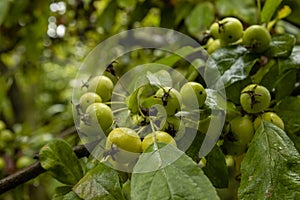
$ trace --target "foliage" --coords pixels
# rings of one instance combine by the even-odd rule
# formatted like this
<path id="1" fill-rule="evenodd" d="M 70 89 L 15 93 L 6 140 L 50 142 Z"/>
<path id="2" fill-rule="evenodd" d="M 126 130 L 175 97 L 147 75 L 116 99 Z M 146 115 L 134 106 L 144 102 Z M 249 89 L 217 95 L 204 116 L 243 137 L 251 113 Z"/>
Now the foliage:
<path id="1" fill-rule="evenodd" d="M 17 171 L 16 162 L 24 156 L 34 157 L 38 151 L 41 164 L 52 176 L 42 176 L 3 195 L 3 199 L 32 199 L 37 198 L 50 199 L 91 199 L 95 198 L 108 199 L 142 199 L 146 196 L 150 199 L 172 198 L 177 199 L 195 199 L 201 197 L 209 199 L 225 199 L 226 195 L 230 198 L 249 199 L 280 199 L 285 197 L 296 198 L 299 194 L 300 109 L 299 84 L 300 19 L 299 15 L 300 7 L 299 1 L 248 0 L 242 1 L 213 0 L 209 1 L 181 0 L 160 1 L 154 0 L 113 0 L 61 1 L 57 2 L 49 1 L 27 0 L 17 1 L 1 0 L 0 8 L 0 118 L 6 127 L 0 129 L 0 156 L 6 161 L 0 177 L 5 177 Z M 207 156 L 200 158 L 198 154 L 204 133 L 199 133 L 185 153 L 171 145 L 164 156 L 156 152 L 149 156 L 143 154 L 134 169 L 143 168 L 153 165 L 156 161 L 177 153 L 182 156 L 175 162 L 155 172 L 127 174 L 124 181 L 120 172 L 112 169 L 90 157 L 78 160 L 70 148 L 81 143 L 79 137 L 74 131 L 72 110 L 73 109 L 72 94 L 77 71 L 87 55 L 99 42 L 122 31 L 142 27 L 153 26 L 174 29 L 191 37 L 206 47 L 209 27 L 212 23 L 227 16 L 236 17 L 242 21 L 245 28 L 253 24 L 264 24 L 272 35 L 270 47 L 265 53 L 252 54 L 246 47 L 239 43 L 220 48 L 210 55 L 208 62 L 204 64 L 201 59 L 193 59 L 193 63 L 187 63 L 186 58 L 200 51 L 188 45 L 173 53 L 156 50 L 136 50 L 120 57 L 114 67 L 118 76 L 140 64 L 149 63 L 163 64 L 177 70 L 189 81 L 195 81 L 212 87 L 206 89 L 208 95 L 205 105 L 200 111 L 200 124 L 204 124 L 212 120 L 210 113 L 212 109 L 226 111 L 226 121 L 219 141 Z M 247 151 L 241 156 L 230 156 L 235 162 L 235 168 L 231 174 L 232 166 L 228 166 L 228 155 L 222 144 L 229 133 L 226 128 L 232 118 L 245 114 L 241 108 L 239 99 L 241 90 L 251 83 L 263 85 L 271 92 L 272 100 L 269 110 L 274 111 L 281 117 L 285 125 L 285 131 L 280 130 L 272 124 L 265 123 L 257 131 Z M 148 79 L 151 84 L 159 82 L 171 83 L 165 70 L 158 74 L 148 74 Z M 226 88 L 226 98 L 216 93 L 214 89 L 222 83 Z M 193 65 L 199 67 L 207 82 L 195 71 Z M 131 195 L 126 194 L 125 187 L 132 186 Z M 214 76 L 217 69 L 222 77 Z M 55 139 L 62 136 L 65 142 Z M 182 117 L 192 114 L 182 112 Z M 237 179 L 238 184 L 232 187 Z"/>
<path id="2" fill-rule="evenodd" d="M 262 199 L 266 199 L 270 198 L 275 199 L 285 198 L 290 199 L 296 199 L 299 195 L 299 181 L 296 180 L 300 172 L 299 163 L 299 153 L 292 142 L 282 130 L 270 123 L 264 123 L 256 133 L 252 143 L 242 163 L 241 172 L 243 175 L 241 181 L 241 185 L 239 189 L 239 198 L 244 199 L 253 199 L 257 198 Z M 265 177 L 259 180 L 257 177 Z M 263 154 L 260 152 L 267 152 Z"/>

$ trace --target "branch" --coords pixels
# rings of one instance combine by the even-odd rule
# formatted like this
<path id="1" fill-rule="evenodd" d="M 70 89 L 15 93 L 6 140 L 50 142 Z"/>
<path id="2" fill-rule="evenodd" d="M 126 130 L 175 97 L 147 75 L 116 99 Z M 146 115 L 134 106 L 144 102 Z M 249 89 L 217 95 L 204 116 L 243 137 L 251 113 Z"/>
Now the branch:
<path id="1" fill-rule="evenodd" d="M 19 171 L 0 180 L 0 194 L 1 194 L 10 190 L 34 178 L 47 171 L 43 169 L 39 161 L 37 161 L 37 162 Z M 76 154 L 78 158 L 86 157 L 90 155 L 90 154 L 89 150 L 84 146 L 86 145 L 78 145 L 80 146 L 75 146 L 73 149 L 74 153 Z M 96 141 L 89 144 L 87 145 L 91 145 L 92 150 L 99 141 Z"/>
<path id="2" fill-rule="evenodd" d="M 27 167 L 22 170 L 15 173 L 6 177 L 1 180 L 0 181 L 0 194 L 4 193 L 5 192 L 18 186 L 19 185 L 24 183 L 36 177 L 44 172 L 46 172 L 45 171 L 40 164 L 40 162 L 39 161 Z"/>

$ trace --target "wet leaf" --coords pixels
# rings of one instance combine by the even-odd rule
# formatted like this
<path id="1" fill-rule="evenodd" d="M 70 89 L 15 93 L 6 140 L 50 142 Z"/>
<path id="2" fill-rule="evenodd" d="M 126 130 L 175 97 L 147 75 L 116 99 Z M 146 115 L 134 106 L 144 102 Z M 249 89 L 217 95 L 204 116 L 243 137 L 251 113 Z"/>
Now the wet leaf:
<path id="1" fill-rule="evenodd" d="M 143 154 L 136 166 L 132 175 L 131 185 L 132 191 L 131 190 L 132 200 L 143 199 L 147 200 L 175 199 L 219 199 L 215 190 L 209 180 L 204 174 L 197 164 L 193 160 L 171 145 L 167 145 L 159 150 L 152 152 Z M 173 161 L 175 162 L 168 163 L 175 155 L 175 156 L 182 155 Z M 146 172 L 148 168 L 150 171 Z"/>
<path id="2" fill-rule="evenodd" d="M 83 171 L 79 161 L 77 157 L 68 143 L 61 139 L 57 139 L 48 143 L 48 144 L 41 148 L 39 155 L 39 159 L 43 168 L 48 171 L 51 175 L 61 182 L 70 185 L 74 185 L 80 180 L 83 175 Z"/>
<path id="3" fill-rule="evenodd" d="M 250 146 L 241 166 L 241 184 L 238 193 L 240 199 L 292 199 L 297 199 L 300 195 L 300 156 L 293 143 L 283 130 L 268 122 L 264 122 L 262 126 L 257 131 Z"/>

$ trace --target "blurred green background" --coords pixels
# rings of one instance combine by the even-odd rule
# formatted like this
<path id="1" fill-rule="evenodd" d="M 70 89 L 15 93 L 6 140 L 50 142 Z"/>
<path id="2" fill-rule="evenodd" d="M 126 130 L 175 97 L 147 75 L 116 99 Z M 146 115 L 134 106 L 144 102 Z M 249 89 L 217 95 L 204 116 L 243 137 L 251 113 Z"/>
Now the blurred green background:
<path id="1" fill-rule="evenodd" d="M 200 42 L 204 36 L 204 31 L 217 19 L 227 16 L 235 16 L 242 20 L 245 26 L 258 22 L 257 0 L 251 0 L 163 0 L 70 0 L 66 1 L 12 0 L 0 0 L 0 7 L 0 132 L 0 166 L 4 163 L 0 173 L 2 178 L 33 162 L 32 156 L 48 141 L 56 137 L 64 137 L 73 145 L 78 144 L 78 137 L 73 127 L 72 104 L 72 87 L 77 71 L 87 54 L 99 43 L 110 36 L 125 30 L 140 27 L 150 26 L 163 27 L 177 30 L 192 37 Z M 0 197 L 4 199 L 50 199 L 53 193 L 53 189 L 58 183 L 46 175 L 42 176 Z M 274 29 L 277 32 L 288 32 L 296 35 L 298 45 L 300 41 L 300 1 L 294 0 L 283 0 L 280 4 L 290 6 L 293 12 L 287 19 L 280 21 Z M 137 55 L 134 51 L 130 57 L 140 63 L 146 56 L 141 53 Z"/>

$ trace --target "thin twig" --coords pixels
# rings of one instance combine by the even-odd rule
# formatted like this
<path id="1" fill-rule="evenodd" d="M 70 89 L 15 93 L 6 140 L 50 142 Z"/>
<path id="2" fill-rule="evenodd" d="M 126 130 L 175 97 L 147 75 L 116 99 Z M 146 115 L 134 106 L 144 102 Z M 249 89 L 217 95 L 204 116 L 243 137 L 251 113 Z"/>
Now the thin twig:
<path id="1" fill-rule="evenodd" d="M 37 162 L 19 171 L 0 180 L 0 194 L 1 194 L 10 190 L 34 178 L 47 171 L 43 169 L 39 161 L 37 161 Z M 73 149 L 74 153 L 76 154 L 78 158 L 86 157 L 90 155 L 90 153 L 88 149 L 87 149 L 85 145 L 78 145 L 80 146 L 75 146 Z M 96 141 L 89 144 L 88 145 L 90 146 L 89 149 L 93 149 L 98 142 L 99 141 Z"/>

